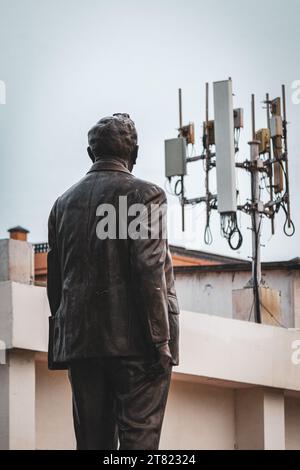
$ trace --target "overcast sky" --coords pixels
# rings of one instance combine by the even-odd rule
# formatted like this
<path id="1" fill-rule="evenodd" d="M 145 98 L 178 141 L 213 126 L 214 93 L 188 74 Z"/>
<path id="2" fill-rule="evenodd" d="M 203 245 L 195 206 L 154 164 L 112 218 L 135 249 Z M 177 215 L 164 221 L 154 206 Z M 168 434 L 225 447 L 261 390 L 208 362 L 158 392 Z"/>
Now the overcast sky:
<path id="1" fill-rule="evenodd" d="M 0 237 L 7 237 L 6 230 L 13 225 L 23 225 L 31 231 L 30 241 L 46 241 L 48 213 L 55 199 L 86 172 L 91 164 L 86 153 L 86 135 L 89 128 L 101 117 L 117 112 L 128 112 L 137 124 L 141 154 L 134 174 L 164 186 L 164 139 L 175 137 L 178 125 L 177 90 L 182 87 L 184 95 L 184 121 L 195 121 L 197 132 L 197 153 L 201 151 L 201 124 L 205 116 L 204 101 L 204 83 L 233 77 L 235 106 L 245 108 L 246 128 L 242 133 L 240 159 L 249 157 L 248 142 L 250 138 L 250 94 L 255 93 L 257 97 L 257 127 L 265 126 L 265 113 L 261 103 L 267 90 L 274 97 L 280 94 L 282 82 L 287 85 L 289 129 L 292 207 L 295 224 L 300 232 L 300 195 L 298 191 L 300 170 L 299 140 L 300 106 L 292 103 L 292 83 L 300 78 L 299 43 L 300 1 L 296 0 L 281 1 L 277 0 L 208 0 L 160 1 L 110 0 L 0 0 L 0 78 L 6 85 L 6 104 L 0 105 L 0 148 L 1 152 L 0 183 Z M 219 216 L 214 213 L 212 221 L 214 244 L 208 248 L 203 243 L 204 218 L 203 207 L 187 212 L 193 216 L 193 230 L 190 225 L 185 237 L 180 232 L 180 212 L 176 199 L 170 197 L 169 202 L 177 213 L 170 223 L 170 240 L 179 245 L 233 255 L 219 235 Z M 263 258 L 268 261 L 300 257 L 299 238 L 287 239 L 282 234 L 283 218 L 277 220 L 277 235 L 270 240 L 270 224 L 266 222 L 263 228 Z M 201 162 L 189 167 L 190 176 L 187 180 L 188 196 L 203 195 L 204 181 Z M 248 257 L 251 253 L 249 219 L 244 216 L 241 221 L 245 242 L 238 256 Z M 239 180 L 242 201 L 249 197 L 247 177 L 240 175 Z"/>

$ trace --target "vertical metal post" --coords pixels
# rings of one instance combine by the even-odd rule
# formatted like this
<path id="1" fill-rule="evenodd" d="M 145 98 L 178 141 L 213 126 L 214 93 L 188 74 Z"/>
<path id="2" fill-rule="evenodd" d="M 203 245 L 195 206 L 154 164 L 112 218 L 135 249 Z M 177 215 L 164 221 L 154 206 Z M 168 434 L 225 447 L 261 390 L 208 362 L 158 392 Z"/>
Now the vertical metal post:
<path id="1" fill-rule="evenodd" d="M 274 166 L 270 165 L 269 170 L 269 176 L 270 196 L 270 200 L 273 201 L 274 194 L 273 179 L 273 167 Z M 266 103 L 267 121 L 267 125 L 270 132 L 270 100 L 268 92 L 266 95 Z M 271 232 L 273 236 L 275 233 L 275 229 L 274 214 L 273 215 L 271 219 Z M 270 160 L 271 158 L 271 148 L 270 147 L 268 154 Z M 271 210 L 274 212 L 273 209 Z M 270 144 L 271 146 L 271 141 Z"/>
<path id="2" fill-rule="evenodd" d="M 254 139 L 256 135 L 255 124 L 255 96 L 252 95 L 251 107 L 252 109 L 252 132 L 253 140 L 249 142 L 252 167 L 251 176 L 251 191 L 252 213 L 252 281 L 254 298 L 255 312 L 255 319 L 257 323 L 261 323 L 260 295 L 259 290 L 262 281 L 261 262 L 261 247 L 260 243 L 261 233 L 261 223 L 258 208 L 260 201 L 260 188 L 259 173 L 257 169 L 257 162 L 259 159 L 259 148 L 260 142 Z"/>
<path id="3" fill-rule="evenodd" d="M 181 134 L 183 125 L 182 108 L 182 89 L 179 89 L 179 126 L 180 136 Z"/>
<path id="4" fill-rule="evenodd" d="M 205 97 L 206 101 L 206 132 L 208 135 L 208 129 L 209 113 L 209 83 L 206 83 L 206 99 Z"/>
<path id="5" fill-rule="evenodd" d="M 258 210 L 258 205 L 260 201 L 259 172 L 252 168 L 251 177 L 251 189 L 252 211 L 252 283 L 254 296 L 255 314 L 255 319 L 257 323 L 261 323 L 261 318 L 259 288 L 262 283 L 261 258 L 261 246 L 260 242 L 261 236 L 261 222 Z M 257 141 L 249 142 L 251 157 L 251 162 L 255 164 L 259 158 L 259 147 L 260 143 Z"/>
<path id="6" fill-rule="evenodd" d="M 206 155 L 205 160 L 206 164 L 205 173 L 205 180 L 206 202 L 206 228 L 208 228 L 210 223 L 210 200 L 209 187 L 210 155 L 210 151 L 208 143 L 208 132 L 209 110 L 209 83 L 206 83 L 206 131 L 205 129 L 206 135 Z"/>
<path id="7" fill-rule="evenodd" d="M 185 200 L 184 181 L 184 176 L 181 176 L 181 199 L 182 219 L 182 230 L 184 233 L 185 229 Z M 183 122 L 182 103 L 182 89 L 179 89 L 179 131 L 181 137 L 182 135 Z"/>
<path id="8" fill-rule="evenodd" d="M 184 182 L 184 176 L 181 176 L 181 185 L 182 191 L 181 196 L 181 200 L 182 218 L 182 232 L 185 232 L 185 199 Z"/>
<path id="9" fill-rule="evenodd" d="M 254 141 L 256 137 L 256 130 L 255 113 L 255 96 L 256 95 L 252 94 L 251 101 L 251 113 L 252 131 L 252 140 Z"/>
<path id="10" fill-rule="evenodd" d="M 284 142 L 285 162 L 286 184 L 287 203 L 288 217 L 288 228 L 291 228 L 292 223 L 291 220 L 291 209 L 290 198 L 289 177 L 289 170 L 288 149 L 287 128 L 287 121 L 286 102 L 286 98 L 285 85 L 282 85 L 282 90 L 283 112 L 283 134 Z"/>

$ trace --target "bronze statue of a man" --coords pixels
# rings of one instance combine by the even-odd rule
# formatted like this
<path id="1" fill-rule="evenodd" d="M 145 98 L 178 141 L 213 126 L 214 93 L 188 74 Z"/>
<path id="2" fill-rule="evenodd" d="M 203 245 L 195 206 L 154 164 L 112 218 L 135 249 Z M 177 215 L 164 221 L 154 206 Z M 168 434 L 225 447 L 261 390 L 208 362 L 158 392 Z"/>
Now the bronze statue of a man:
<path id="1" fill-rule="evenodd" d="M 127 114 L 116 114 L 100 120 L 88 133 L 88 153 L 94 164 L 83 178 L 56 200 L 49 217 L 48 295 L 51 312 L 49 323 L 49 369 L 68 369 L 73 396 L 73 412 L 77 449 L 114 450 L 119 446 L 119 450 L 158 449 L 173 364 L 178 366 L 179 309 L 175 290 L 172 263 L 167 240 L 160 227 L 165 217 L 166 196 L 163 190 L 154 184 L 135 178 L 131 173 L 137 157 L 137 134 L 134 123 Z M 156 226 L 147 226 L 145 231 L 145 221 Z M 156 217 L 149 216 L 155 208 Z"/>

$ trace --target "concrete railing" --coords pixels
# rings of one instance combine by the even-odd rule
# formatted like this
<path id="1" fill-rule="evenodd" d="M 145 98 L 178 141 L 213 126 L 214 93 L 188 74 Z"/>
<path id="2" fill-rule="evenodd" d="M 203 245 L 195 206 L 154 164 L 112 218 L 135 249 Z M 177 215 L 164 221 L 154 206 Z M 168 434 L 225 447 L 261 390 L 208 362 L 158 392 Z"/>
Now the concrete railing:
<path id="1" fill-rule="evenodd" d="M 224 381 L 250 385 L 256 385 L 296 391 L 300 391 L 300 364 L 297 366 L 297 358 L 300 358 L 296 348 L 300 349 L 300 331 L 260 325 L 240 321 L 183 311 L 181 315 L 180 352 L 181 359 L 179 367 L 173 370 L 178 374 L 192 376 L 199 379 L 206 379 L 214 381 Z M 0 339 L 6 343 L 8 349 L 15 348 L 41 352 L 47 352 L 48 336 L 48 317 L 50 313 L 45 288 L 8 281 L 0 283 Z"/>

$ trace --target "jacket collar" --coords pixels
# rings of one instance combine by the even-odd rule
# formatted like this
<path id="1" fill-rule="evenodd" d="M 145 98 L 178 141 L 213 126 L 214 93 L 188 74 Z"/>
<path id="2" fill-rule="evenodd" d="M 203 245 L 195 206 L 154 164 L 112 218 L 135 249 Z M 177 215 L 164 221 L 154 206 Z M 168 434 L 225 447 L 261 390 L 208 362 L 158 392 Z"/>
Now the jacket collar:
<path id="1" fill-rule="evenodd" d="M 114 159 L 108 159 L 106 160 L 100 160 L 96 161 L 90 169 L 87 174 L 94 172 L 107 171 L 114 171 L 126 173 L 131 175 L 130 171 L 129 171 L 123 163 L 118 160 Z"/>

